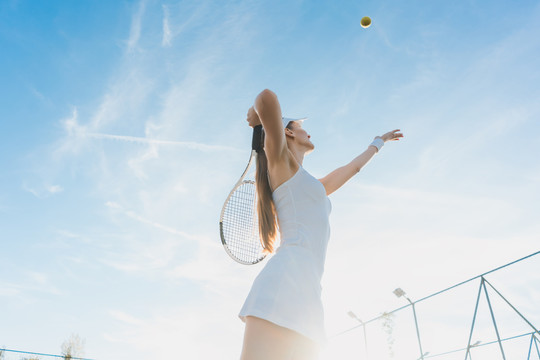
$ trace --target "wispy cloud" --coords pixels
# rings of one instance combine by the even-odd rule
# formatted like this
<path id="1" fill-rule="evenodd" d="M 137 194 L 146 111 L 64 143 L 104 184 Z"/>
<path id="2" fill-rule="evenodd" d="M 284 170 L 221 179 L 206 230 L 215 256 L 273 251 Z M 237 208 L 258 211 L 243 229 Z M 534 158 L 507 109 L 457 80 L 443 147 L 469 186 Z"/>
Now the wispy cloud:
<path id="1" fill-rule="evenodd" d="M 13 297 L 18 296 L 22 293 L 20 285 L 16 284 L 4 283 L 0 283 L 0 296 L 5 297 Z"/>
<path id="2" fill-rule="evenodd" d="M 37 294 L 43 294 L 43 293 L 55 295 L 61 295 L 64 293 L 52 283 L 49 274 L 44 272 L 30 271 L 25 271 L 21 280 L 15 283 L 4 282 L 0 281 L 0 294 L 16 297 L 26 302 L 29 301 L 34 301 L 34 296 Z"/>
<path id="3" fill-rule="evenodd" d="M 98 133 L 86 133 L 82 135 L 84 136 L 99 139 L 106 139 L 123 141 L 144 144 L 167 145 L 177 146 L 186 148 L 194 150 L 205 151 L 205 152 L 212 151 L 233 151 L 240 152 L 242 150 L 228 146 L 212 145 L 194 142 L 187 142 L 166 140 L 152 139 L 140 137 L 129 136 L 121 135 L 117 135 Z"/>
<path id="4" fill-rule="evenodd" d="M 203 299 L 189 305 L 163 307 L 152 311 L 153 315 L 141 320 L 119 311 L 113 313 L 117 320 L 123 322 L 122 326 L 110 327 L 103 336 L 111 342 L 117 343 L 134 351 L 142 358 L 165 359 L 170 358 L 172 354 L 178 354 L 181 359 L 203 359 L 238 358 L 240 354 L 243 328 L 241 321 L 234 315 L 237 311 L 237 305 L 229 298 L 220 298 L 220 306 L 213 306 L 213 302 Z M 212 339 L 212 346 L 208 346 L 208 339 Z M 226 331 L 224 333 L 224 324 L 229 324 Z M 181 349 L 177 346 L 181 338 Z M 234 326 L 230 324 L 231 320 L 235 321 Z"/>
<path id="5" fill-rule="evenodd" d="M 169 21 L 169 9 L 167 5 L 162 5 L 163 13 L 163 24 L 162 28 L 163 32 L 162 42 L 162 46 L 166 47 L 170 47 L 171 45 L 172 36 Z"/>
<path id="6" fill-rule="evenodd" d="M 104 205 L 111 210 L 110 216 L 111 220 L 130 230 L 126 233 L 117 235 L 116 245 L 107 249 L 100 262 L 117 270 L 130 273 L 152 273 L 157 269 L 161 269 L 153 274 L 157 277 L 169 281 L 174 279 L 168 274 L 171 268 L 184 261 L 186 254 L 193 254 L 200 245 L 211 241 L 203 234 L 193 234 L 167 225 L 128 209 L 114 201 L 109 201 Z M 151 214 L 156 218 L 163 218 L 164 212 L 170 211 L 168 207 L 157 209 L 157 213 Z M 146 206 L 153 207 L 147 200 Z"/>
<path id="7" fill-rule="evenodd" d="M 144 15 L 146 6 L 146 0 L 141 0 L 138 5 L 136 11 L 133 15 L 131 25 L 129 37 L 127 43 L 127 50 L 130 51 L 134 50 L 136 48 L 141 35 L 141 29 L 142 19 Z"/>
<path id="8" fill-rule="evenodd" d="M 78 239 L 82 237 L 80 235 L 75 233 L 68 230 L 62 229 L 60 229 L 56 231 L 59 236 L 72 239 Z"/>
<path id="9" fill-rule="evenodd" d="M 62 158 L 67 155 L 72 155 L 77 154 L 84 144 L 82 142 L 82 134 L 87 133 L 87 127 L 79 124 L 79 115 L 77 107 L 73 107 L 69 116 L 60 120 L 59 122 L 65 132 L 65 136 L 57 142 L 52 152 L 53 158 Z"/>
<path id="10" fill-rule="evenodd" d="M 52 107 L 53 103 L 50 98 L 49 98 L 39 91 L 32 85 L 30 85 L 29 88 L 33 95 L 38 99 L 45 105 L 50 107 L 51 105 Z"/>
<path id="11" fill-rule="evenodd" d="M 125 210 L 122 206 L 114 202 L 110 201 L 105 204 L 107 207 L 121 211 L 127 216 L 139 222 L 153 227 L 171 234 L 178 235 L 191 240 L 196 240 L 200 239 L 200 236 L 196 236 L 173 228 L 148 219 L 141 216 L 130 210 Z"/>
<path id="12" fill-rule="evenodd" d="M 62 192 L 64 189 L 59 185 L 47 185 L 43 186 L 38 189 L 35 188 L 30 186 L 25 183 L 25 184 L 22 185 L 23 190 L 24 190 L 32 194 L 36 197 L 42 199 L 53 195 Z"/>
<path id="13" fill-rule="evenodd" d="M 61 186 L 57 185 L 53 185 L 46 188 L 49 193 L 55 194 L 53 193 L 58 193 L 63 191 L 63 188 Z"/>
<path id="14" fill-rule="evenodd" d="M 174 44 L 172 42 L 174 38 L 180 36 L 185 31 L 189 30 L 190 26 L 196 25 L 198 21 L 209 17 L 209 12 L 213 8 L 207 4 L 209 3 L 201 2 L 197 2 L 189 3 L 188 1 L 175 4 L 162 5 L 163 18 L 162 21 L 162 40 L 161 45 L 164 47 L 170 47 Z"/>
<path id="15" fill-rule="evenodd" d="M 113 318 L 124 323 L 132 325 L 136 325 L 138 326 L 143 325 L 143 321 L 142 320 L 124 312 L 119 310 L 110 310 L 109 313 Z"/>
<path id="16" fill-rule="evenodd" d="M 191 259 L 178 265 L 171 269 L 166 271 L 166 276 L 171 279 L 187 279 L 193 281 L 206 289 L 206 291 L 225 297 L 230 296 L 232 290 L 240 292 L 245 289 L 251 278 L 255 276 L 258 266 L 249 268 L 244 266 L 240 266 L 230 259 L 223 248 L 218 239 L 206 239 L 199 241 L 197 251 Z"/>

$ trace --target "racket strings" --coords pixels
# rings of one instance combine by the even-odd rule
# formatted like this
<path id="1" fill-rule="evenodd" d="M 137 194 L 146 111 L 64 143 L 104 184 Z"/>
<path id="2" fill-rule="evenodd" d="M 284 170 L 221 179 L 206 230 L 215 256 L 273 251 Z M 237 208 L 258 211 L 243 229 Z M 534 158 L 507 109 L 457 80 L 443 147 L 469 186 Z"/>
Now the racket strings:
<path id="1" fill-rule="evenodd" d="M 223 227 L 223 234 L 226 245 L 230 253 L 240 261 L 246 263 L 255 263 L 264 258 L 263 249 L 260 242 L 258 218 L 256 208 L 256 190 L 254 182 L 250 180 L 245 180 L 233 193 L 229 199 L 225 208 L 222 221 Z"/>

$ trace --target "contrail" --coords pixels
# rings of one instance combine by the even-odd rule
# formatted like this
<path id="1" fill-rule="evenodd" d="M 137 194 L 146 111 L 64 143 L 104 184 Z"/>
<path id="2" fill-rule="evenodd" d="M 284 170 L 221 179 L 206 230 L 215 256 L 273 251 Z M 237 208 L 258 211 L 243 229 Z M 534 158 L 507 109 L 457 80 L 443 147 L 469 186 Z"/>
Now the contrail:
<path id="1" fill-rule="evenodd" d="M 130 210 L 126 210 L 119 204 L 108 200 L 105 204 L 107 207 L 119 210 L 129 217 L 135 220 L 140 222 L 154 227 L 172 234 L 179 235 L 188 239 L 193 240 L 200 240 L 200 237 L 175 229 L 153 221 L 145 218 L 141 216 Z"/>
<path id="2" fill-rule="evenodd" d="M 100 133 L 86 133 L 85 136 L 100 139 L 108 139 L 124 141 L 145 144 L 171 145 L 175 146 L 179 146 L 191 149 L 203 151 L 240 151 L 239 149 L 227 146 L 214 145 L 210 145 L 194 142 L 188 142 L 176 141 L 153 139 L 146 138 L 140 137 L 117 135 L 106 134 Z"/>

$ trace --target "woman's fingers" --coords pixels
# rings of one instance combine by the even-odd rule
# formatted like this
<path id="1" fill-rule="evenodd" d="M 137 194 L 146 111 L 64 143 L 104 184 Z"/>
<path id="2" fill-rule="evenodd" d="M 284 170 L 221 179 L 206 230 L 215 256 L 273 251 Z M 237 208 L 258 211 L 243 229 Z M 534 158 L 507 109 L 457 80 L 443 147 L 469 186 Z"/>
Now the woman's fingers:
<path id="1" fill-rule="evenodd" d="M 260 122 L 258 118 L 258 116 L 253 107 L 251 107 L 248 109 L 247 116 L 246 120 L 251 128 L 259 124 Z"/>
<path id="2" fill-rule="evenodd" d="M 403 133 L 399 133 L 400 129 L 396 129 L 388 132 L 382 136 L 383 140 L 386 141 L 394 141 L 398 140 L 403 137 Z"/>

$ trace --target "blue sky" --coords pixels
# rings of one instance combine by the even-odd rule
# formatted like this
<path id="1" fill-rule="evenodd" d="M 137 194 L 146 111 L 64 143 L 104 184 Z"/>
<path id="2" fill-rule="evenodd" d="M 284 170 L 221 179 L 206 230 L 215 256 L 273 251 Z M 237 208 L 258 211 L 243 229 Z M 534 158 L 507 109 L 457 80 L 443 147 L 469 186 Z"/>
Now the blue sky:
<path id="1" fill-rule="evenodd" d="M 0 164 L 0 309 L 0 347 L 58 354 L 61 343 L 73 332 L 86 339 L 86 356 L 97 359 L 238 358 L 244 325 L 235 317 L 260 266 L 244 267 L 231 261 L 220 246 L 217 225 L 223 200 L 245 166 L 249 154 L 250 132 L 243 120 L 256 95 L 265 87 L 277 92 L 285 116 L 308 116 L 305 124 L 317 149 L 303 164 L 314 176 L 322 176 L 361 153 L 375 136 L 400 127 L 405 140 L 387 145 L 363 171 L 333 196 L 332 235 L 322 287 L 329 335 L 355 325 L 345 312 L 352 310 L 365 319 L 404 304 L 390 292 L 400 285 L 414 299 L 539 250 L 540 170 L 538 143 L 540 99 L 540 3 L 536 1 L 408 1 L 175 1 L 4 1 L 0 2 L 0 98 Z M 538 260 L 493 278 L 538 326 L 540 317 L 533 305 L 540 302 Z M 358 358 L 356 333 L 330 345 L 325 357 Z M 433 329 L 443 329 L 455 315 L 442 310 L 455 306 L 450 297 L 439 305 L 440 322 L 429 321 Z M 456 343 L 467 333 L 476 290 L 474 289 L 464 331 L 456 331 Z M 374 24 L 365 30 L 358 23 L 367 14 Z M 444 344 L 432 344 L 431 353 L 447 350 Z"/>

